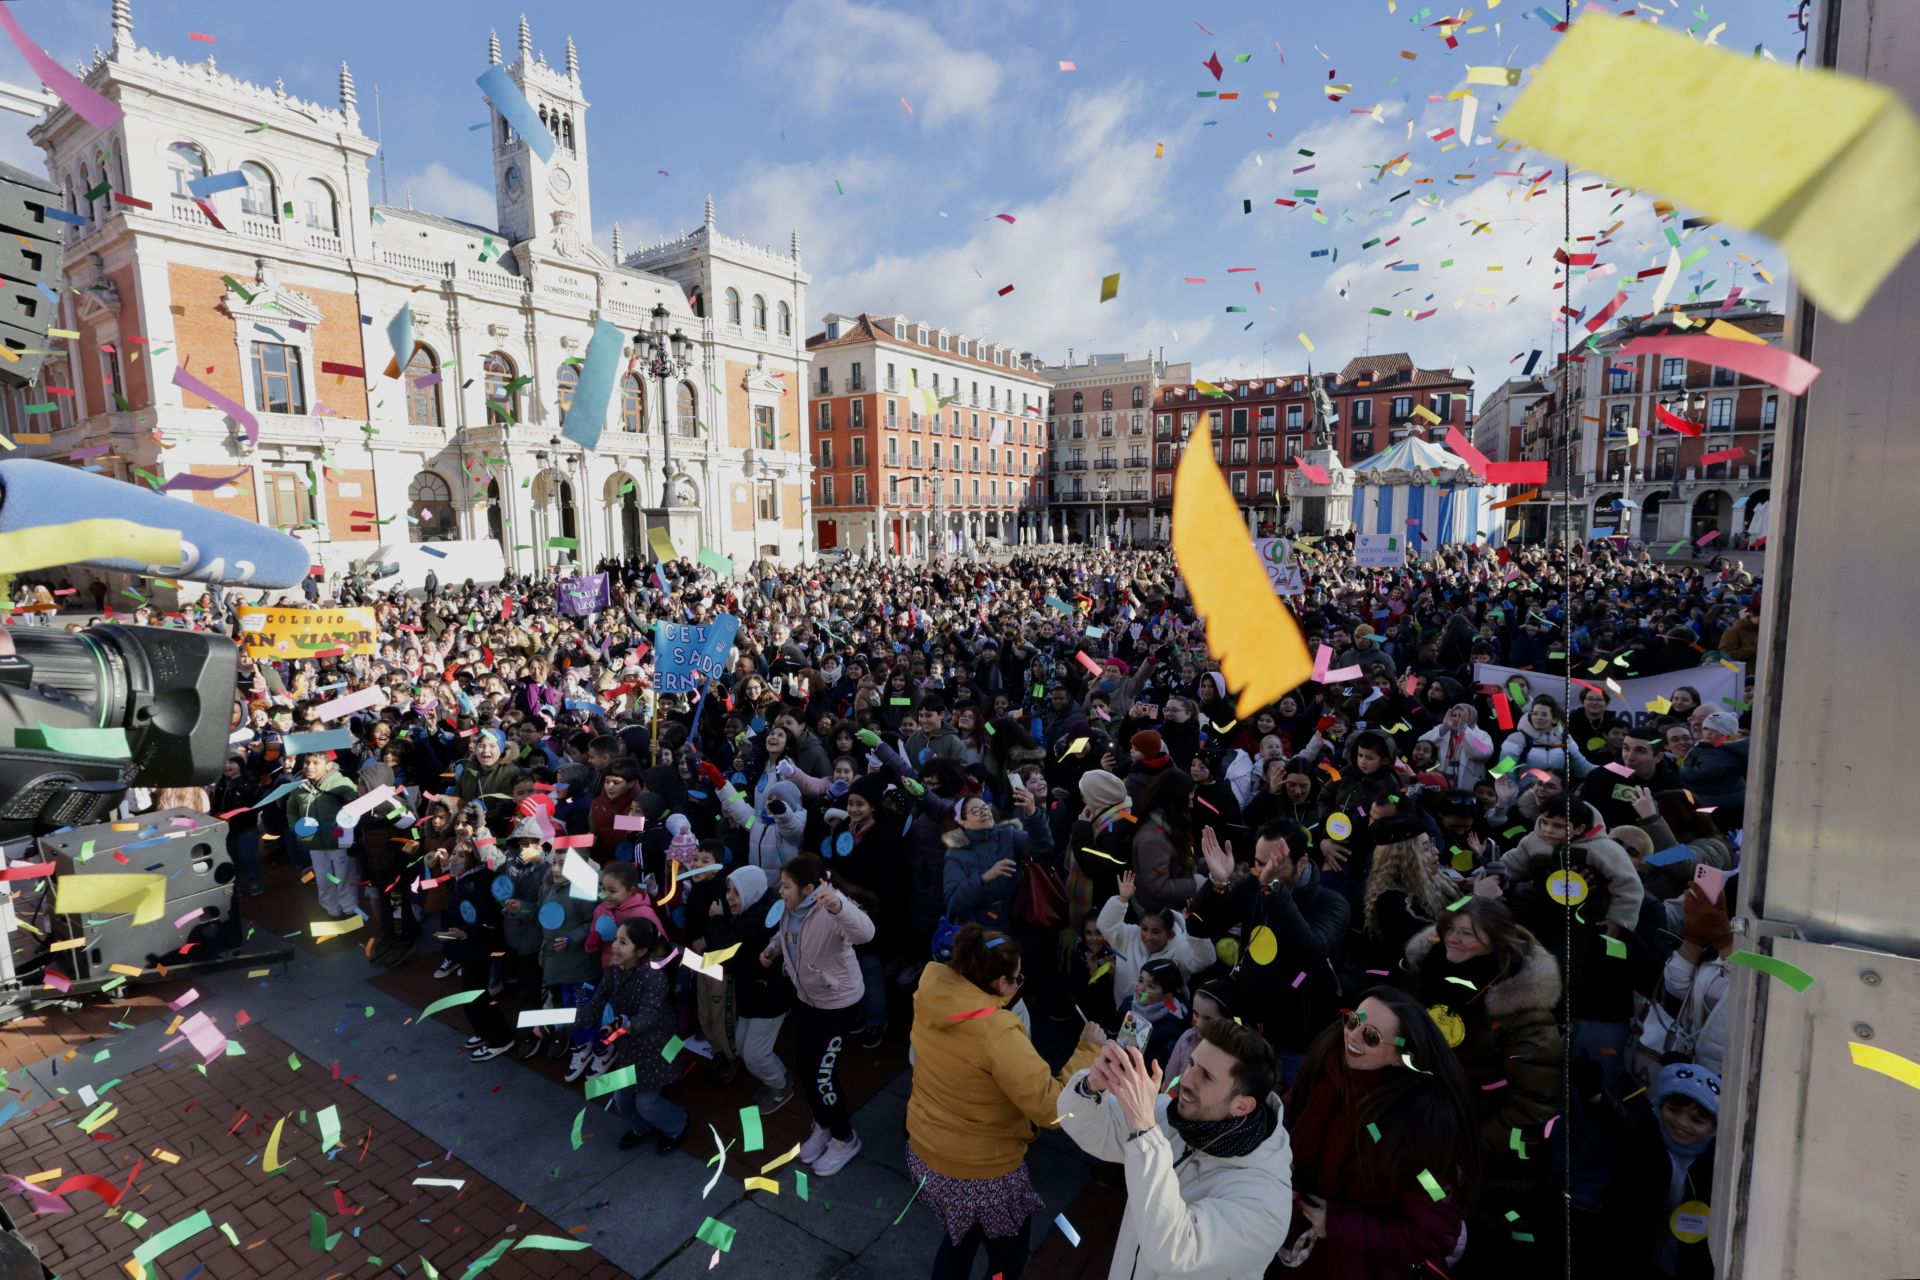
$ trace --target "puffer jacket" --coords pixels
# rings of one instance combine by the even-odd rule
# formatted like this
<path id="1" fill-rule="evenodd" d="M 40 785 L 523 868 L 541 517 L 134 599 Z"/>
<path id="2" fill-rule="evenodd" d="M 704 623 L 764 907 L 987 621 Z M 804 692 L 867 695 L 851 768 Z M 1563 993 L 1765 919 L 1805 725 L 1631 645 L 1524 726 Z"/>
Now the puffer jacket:
<path id="1" fill-rule="evenodd" d="M 955 925 L 974 923 L 1001 931 L 1013 929 L 1011 911 L 1028 857 L 1050 853 L 1051 837 L 1044 814 L 1037 809 L 1019 822 L 1003 822 L 983 831 L 955 828 L 942 835 L 946 851 L 943 882 L 946 917 Z M 1014 872 L 991 881 L 984 879 L 985 873 L 1004 858 L 1016 863 Z"/>
<path id="2" fill-rule="evenodd" d="M 730 821 L 748 831 L 747 863 L 761 868 L 773 874 L 802 849 L 807 817 L 800 788 L 791 781 L 779 780 L 768 785 L 762 792 L 758 812 L 751 809 L 737 791 L 729 786 L 721 792 L 723 810 Z M 768 803 L 774 799 L 781 802 L 785 812 L 775 815 L 768 810 Z"/>
<path id="3" fill-rule="evenodd" d="M 1516 760 L 1519 771 L 1538 768 L 1551 773 L 1560 773 L 1570 766 L 1574 779 L 1583 779 L 1595 768 L 1585 755 L 1577 750 L 1571 751 L 1564 726 L 1558 723 L 1543 732 L 1523 722 L 1502 742 L 1501 755 Z"/>
<path id="4" fill-rule="evenodd" d="M 1600 876 L 1602 885 L 1589 885 L 1592 890 L 1604 888 L 1607 896 L 1605 920 L 1631 932 L 1637 926 L 1644 894 L 1643 884 L 1626 849 L 1605 835 L 1597 810 L 1584 805 L 1586 833 L 1573 835 L 1568 844 L 1568 862 L 1578 868 L 1582 863 Z M 1505 854 L 1498 865 L 1501 874 L 1508 882 L 1543 880 L 1559 863 L 1559 850 L 1535 829 L 1520 839 L 1516 847 Z"/>
<path id="5" fill-rule="evenodd" d="M 522 773 L 519 767 L 503 759 L 482 773 L 470 760 L 461 764 L 453 792 L 465 804 L 480 800 L 485 806 L 489 827 L 502 836 L 515 818 L 515 804 L 511 795 Z"/>
<path id="6" fill-rule="evenodd" d="M 317 785 L 304 779 L 284 800 L 287 823 L 291 830 L 301 819 L 311 817 L 319 825 L 311 835 L 299 837 L 307 848 L 334 849 L 342 847 L 341 836 L 337 823 L 340 809 L 357 798 L 358 790 L 354 782 L 337 770 Z"/>
<path id="7" fill-rule="evenodd" d="M 1443 723 L 1424 733 L 1419 740 L 1433 744 L 1438 758 L 1434 770 L 1446 777 L 1453 789 L 1469 791 L 1483 778 L 1494 750 L 1491 736 L 1484 730 L 1472 724 L 1458 732 Z"/>
<path id="8" fill-rule="evenodd" d="M 853 947 L 872 938 L 874 929 L 871 919 L 852 899 L 842 895 L 838 913 L 821 908 L 811 896 L 798 912 L 790 910 L 776 927 L 769 947 L 791 981 L 799 998 L 816 1009 L 842 1009 L 858 1003 L 864 997 L 864 985 Z"/>
<path id="9" fill-rule="evenodd" d="M 677 1080 L 684 1069 L 668 1063 L 661 1053 L 677 1028 L 668 967 L 655 968 L 653 961 L 642 960 L 631 968 L 613 965 L 602 972 L 590 1001 L 578 1011 L 573 1027 L 599 1030 L 606 1008 L 626 1020 L 625 1033 L 613 1041 L 610 1071 L 632 1066 L 635 1071 L 634 1087 L 643 1092 L 661 1089 Z"/>
<path id="10" fill-rule="evenodd" d="M 1057 1101 L 1066 1079 L 1090 1065 L 1099 1050 L 1083 1041 L 1057 1074 L 1036 1051 L 1020 1018 L 1003 1006 L 1005 998 L 980 989 L 943 963 L 927 963 L 915 994 L 911 1039 L 914 1061 L 913 1088 L 907 1107 L 907 1133 L 917 1155 L 937 1172 L 956 1179 L 983 1180 L 1004 1176 L 1021 1166 L 1038 1127 L 1052 1127 Z M 986 1016 L 966 1016 L 990 1008 Z"/>
<path id="11" fill-rule="evenodd" d="M 1275 1119 L 1273 1133 L 1245 1157 L 1217 1157 L 1189 1149 L 1166 1118 L 1171 1099 L 1163 1093 L 1156 1102 L 1156 1126 L 1130 1142 L 1131 1126 L 1116 1097 L 1107 1092 L 1097 1103 L 1078 1091 L 1083 1071 L 1060 1092 L 1056 1105 L 1060 1128 L 1094 1159 L 1124 1164 L 1128 1198 L 1108 1274 L 1111 1280 L 1147 1280 L 1204 1276 L 1216 1280 L 1259 1280 L 1288 1234 L 1292 1213 L 1292 1152 L 1278 1094 L 1265 1101 Z"/>
<path id="12" fill-rule="evenodd" d="M 1705 807 L 1745 805 L 1751 739 L 1728 739 L 1716 745 L 1705 742 L 1695 744 L 1679 767 L 1680 785 L 1692 793 L 1698 805 Z"/>
<path id="13" fill-rule="evenodd" d="M 513 882 L 512 900 L 518 903 L 518 910 L 509 910 L 503 901 L 501 914 L 503 939 L 510 950 L 523 955 L 538 954 L 542 945 L 543 931 L 537 919 L 545 887 L 551 883 L 550 870 L 542 858 L 529 861 L 512 861 L 501 869 Z M 592 904 L 581 899 L 581 905 L 590 909 Z"/>
<path id="14" fill-rule="evenodd" d="M 1416 933 L 1404 949 L 1417 996 L 1431 1008 L 1449 1010 L 1452 1016 L 1436 1015 L 1435 1021 L 1452 1046 L 1467 1077 L 1478 1112 L 1484 1176 L 1491 1185 L 1524 1186 L 1536 1181 L 1533 1165 L 1523 1164 L 1512 1146 L 1515 1129 L 1537 1150 L 1528 1160 L 1538 1160 L 1547 1122 L 1561 1110 L 1564 1046 L 1552 1011 L 1563 990 L 1559 964 L 1547 950 L 1534 944 L 1520 970 L 1492 980 L 1479 994 L 1448 980 L 1461 972 L 1448 964 L 1435 931 Z"/>
<path id="15" fill-rule="evenodd" d="M 586 940 L 595 906 L 593 901 L 572 897 L 567 881 L 555 882 L 550 875 L 540 889 L 536 922 L 549 904 L 557 903 L 562 909 L 562 922 L 558 928 L 548 928 L 541 923 L 541 978 L 547 985 L 554 986 L 594 982 L 601 969 L 586 948 Z M 563 937 L 568 945 L 562 950 L 554 951 L 554 943 Z"/>

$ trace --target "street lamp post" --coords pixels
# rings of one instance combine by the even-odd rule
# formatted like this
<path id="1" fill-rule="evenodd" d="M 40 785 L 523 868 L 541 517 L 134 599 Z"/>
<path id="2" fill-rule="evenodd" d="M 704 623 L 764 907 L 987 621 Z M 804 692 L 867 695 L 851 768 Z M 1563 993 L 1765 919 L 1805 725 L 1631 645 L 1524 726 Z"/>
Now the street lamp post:
<path id="1" fill-rule="evenodd" d="M 1107 504 L 1111 496 L 1112 489 L 1110 480 L 1103 478 L 1098 489 L 1100 508 L 1100 550 L 1108 550 L 1109 527 L 1107 521 Z"/>
<path id="2" fill-rule="evenodd" d="M 674 471 L 671 455 L 671 428 L 668 411 L 667 388 L 669 379 L 684 377 L 691 368 L 692 341 L 677 327 L 668 333 L 669 313 L 664 304 L 657 303 L 650 313 L 650 328 L 634 333 L 633 347 L 636 354 L 645 353 L 648 373 L 657 383 L 659 412 L 663 438 L 661 508 L 673 506 L 673 483 Z"/>
<path id="3" fill-rule="evenodd" d="M 931 503 L 935 526 L 927 532 L 927 556 L 931 563 L 943 563 L 946 533 L 944 523 L 943 463 L 936 460 L 931 463 L 929 468 L 932 486 Z"/>

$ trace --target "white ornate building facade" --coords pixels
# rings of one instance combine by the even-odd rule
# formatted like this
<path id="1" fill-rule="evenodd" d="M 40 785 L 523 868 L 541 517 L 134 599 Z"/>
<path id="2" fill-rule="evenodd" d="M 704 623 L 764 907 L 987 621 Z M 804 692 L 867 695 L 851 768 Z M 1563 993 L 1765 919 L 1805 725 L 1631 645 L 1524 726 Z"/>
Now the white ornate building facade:
<path id="1" fill-rule="evenodd" d="M 609 256 L 592 243 L 587 107 L 572 39 L 560 68 L 535 53 L 524 16 L 509 75 L 546 122 L 556 144 L 547 161 L 494 110 L 489 122 L 497 211 L 493 228 L 371 202 L 368 163 L 378 148 L 362 129 L 354 83 L 343 62 L 337 106 L 321 106 L 222 74 L 212 62 L 182 63 L 134 43 L 130 0 L 114 0 L 111 50 L 97 51 L 81 77 L 126 112 L 103 132 L 60 104 L 30 130 L 70 211 L 87 221 L 69 231 L 60 327 L 79 331 L 33 387 L 0 402 L 8 430 L 47 437 L 21 452 L 93 466 L 122 478 L 239 475 L 230 487 L 172 495 L 299 532 L 333 568 L 386 542 L 496 537 L 520 571 L 608 556 L 646 558 L 648 524 L 666 527 L 661 492 L 669 486 L 679 502 L 677 551 L 690 558 L 703 548 L 735 559 L 802 556 L 810 530 L 805 292 L 797 239 L 783 252 L 720 235 L 711 199 L 696 230 L 651 248 Z M 660 323 L 690 339 L 688 368 L 653 377 L 643 351 L 624 361 L 598 448 L 585 451 L 560 432 L 596 320 L 638 333 Z M 253 413 L 260 429 L 252 443 L 229 414 L 175 381 L 176 368 Z M 197 178 L 238 173 L 245 184 L 196 200 L 188 186 Z M 388 330 L 403 309 L 410 313 L 411 353 L 397 359 Z M 24 419 L 24 406 L 52 398 L 59 411 Z"/>

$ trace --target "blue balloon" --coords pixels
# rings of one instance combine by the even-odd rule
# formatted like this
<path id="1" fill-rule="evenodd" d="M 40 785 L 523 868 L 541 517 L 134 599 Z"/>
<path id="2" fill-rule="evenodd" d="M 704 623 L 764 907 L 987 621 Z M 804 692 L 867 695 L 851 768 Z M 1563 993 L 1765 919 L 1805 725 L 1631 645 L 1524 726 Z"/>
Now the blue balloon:
<path id="1" fill-rule="evenodd" d="M 853 849 L 854 842 L 850 832 L 842 831 L 835 839 L 835 852 L 842 857 L 849 856 Z"/>
<path id="2" fill-rule="evenodd" d="M 538 920 L 543 928 L 549 930 L 557 930 L 563 927 L 565 920 L 565 910 L 562 904 L 556 901 L 544 904 L 539 911 Z"/>
<path id="3" fill-rule="evenodd" d="M 610 941 L 615 937 L 618 927 L 610 915 L 604 915 L 597 918 L 594 925 L 597 935 L 604 941 Z"/>
<path id="4" fill-rule="evenodd" d="M 463 900 L 460 904 L 460 916 L 466 924 L 475 924 L 477 920 L 477 913 L 473 902 L 469 900 Z"/>
<path id="5" fill-rule="evenodd" d="M 492 896 L 498 901 L 503 902 L 512 897 L 515 889 L 514 882 L 510 876 L 502 874 L 496 876 L 491 886 Z"/>
<path id="6" fill-rule="evenodd" d="M 777 925 L 784 916 L 786 908 L 785 900 L 777 897 L 767 916 L 766 922 L 769 927 Z"/>

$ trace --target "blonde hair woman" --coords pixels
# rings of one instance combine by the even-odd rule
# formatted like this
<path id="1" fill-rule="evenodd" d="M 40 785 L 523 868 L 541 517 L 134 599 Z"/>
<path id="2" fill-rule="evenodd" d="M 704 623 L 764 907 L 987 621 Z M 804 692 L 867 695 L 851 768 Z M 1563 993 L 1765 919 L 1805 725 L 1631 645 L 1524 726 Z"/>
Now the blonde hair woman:
<path id="1" fill-rule="evenodd" d="M 1371 867 L 1364 890 L 1361 939 L 1354 949 L 1353 961 L 1365 970 L 1396 972 L 1409 939 L 1423 930 L 1431 929 L 1451 899 L 1449 889 L 1431 852 L 1426 828 L 1417 817 L 1397 815 L 1372 824 L 1374 847 Z"/>

